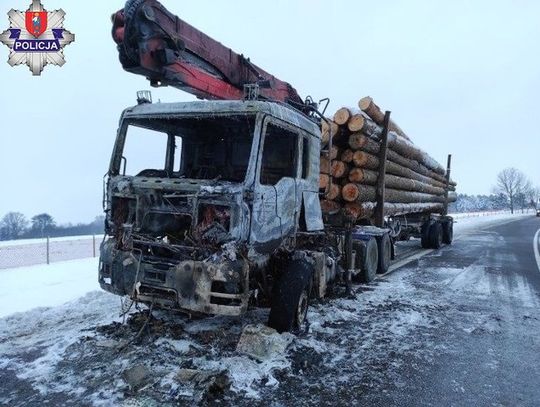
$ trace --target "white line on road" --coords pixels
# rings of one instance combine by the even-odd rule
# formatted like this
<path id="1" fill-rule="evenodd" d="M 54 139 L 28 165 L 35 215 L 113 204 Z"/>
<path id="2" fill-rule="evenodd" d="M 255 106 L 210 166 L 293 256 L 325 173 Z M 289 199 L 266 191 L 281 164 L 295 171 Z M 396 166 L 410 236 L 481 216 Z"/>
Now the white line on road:
<path id="1" fill-rule="evenodd" d="M 539 271 L 540 271 L 540 256 L 539 249 L 538 247 L 540 243 L 539 240 L 540 232 L 540 228 L 536 233 L 533 240 L 533 246 L 535 257 Z"/>
<path id="2" fill-rule="evenodd" d="M 432 253 L 435 249 L 427 249 L 415 254 L 398 261 L 392 264 L 389 268 L 387 272 L 378 276 L 380 278 L 386 276 L 390 274 L 399 268 L 413 261 L 421 258 L 428 254 Z"/>

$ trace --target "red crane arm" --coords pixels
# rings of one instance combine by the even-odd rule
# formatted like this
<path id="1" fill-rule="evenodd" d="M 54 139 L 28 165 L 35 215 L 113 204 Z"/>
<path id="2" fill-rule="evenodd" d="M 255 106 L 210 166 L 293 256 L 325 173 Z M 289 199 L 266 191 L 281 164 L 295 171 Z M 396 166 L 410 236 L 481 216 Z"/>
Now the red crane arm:
<path id="1" fill-rule="evenodd" d="M 244 85 L 258 83 L 260 87 L 260 96 L 266 99 L 289 103 L 297 107 L 304 105 L 302 99 L 291 85 L 276 78 L 253 64 L 242 55 L 236 53 L 171 13 L 156 0 L 128 0 L 124 8 L 113 15 L 113 39 L 117 43 L 121 64 L 126 71 L 145 76 L 150 80 L 153 86 L 170 85 L 205 99 L 218 99 L 235 100 L 244 98 Z"/>

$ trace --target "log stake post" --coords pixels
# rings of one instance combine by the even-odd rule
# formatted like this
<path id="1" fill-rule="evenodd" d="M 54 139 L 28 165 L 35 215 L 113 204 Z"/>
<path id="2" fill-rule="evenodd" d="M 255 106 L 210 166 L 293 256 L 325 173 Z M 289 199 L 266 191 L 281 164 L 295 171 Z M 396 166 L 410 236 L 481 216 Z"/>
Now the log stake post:
<path id="1" fill-rule="evenodd" d="M 353 254 L 353 247 L 352 224 L 347 224 L 345 234 L 345 245 L 346 263 L 347 261 L 346 268 L 345 280 L 346 290 L 346 295 L 350 295 L 352 292 L 352 274 L 354 270 L 355 264 L 354 266 L 355 260 Z"/>
<path id="2" fill-rule="evenodd" d="M 49 236 L 47 236 L 46 241 L 46 264 L 49 265 L 50 263 L 50 240 Z"/>
<path id="3" fill-rule="evenodd" d="M 381 142 L 379 154 L 379 162 L 376 197 L 377 199 L 377 204 L 375 212 L 375 226 L 382 228 L 384 225 L 384 212 L 385 190 L 385 182 L 388 140 L 388 135 L 391 111 L 386 111 L 385 114 L 383 124 L 383 130 L 381 136 Z"/>
<path id="4" fill-rule="evenodd" d="M 331 153 L 333 145 L 333 140 L 330 122 L 324 118 L 323 118 L 327 123 L 329 127 L 329 139 L 328 143 L 327 148 L 326 150 L 320 151 L 324 154 L 325 154 L 329 161 L 329 167 L 331 170 L 332 166 L 332 161 Z M 332 188 L 333 182 L 333 178 L 331 172 L 329 175 L 329 182 L 323 196 L 326 199 L 328 195 Z M 305 154 L 305 152 L 302 153 Z"/>
<path id="5" fill-rule="evenodd" d="M 451 160 L 452 156 L 453 155 L 449 154 L 447 160 L 446 180 L 445 195 L 443 214 L 445 217 L 448 213 L 448 205 L 449 185 L 450 181 L 451 165 Z"/>

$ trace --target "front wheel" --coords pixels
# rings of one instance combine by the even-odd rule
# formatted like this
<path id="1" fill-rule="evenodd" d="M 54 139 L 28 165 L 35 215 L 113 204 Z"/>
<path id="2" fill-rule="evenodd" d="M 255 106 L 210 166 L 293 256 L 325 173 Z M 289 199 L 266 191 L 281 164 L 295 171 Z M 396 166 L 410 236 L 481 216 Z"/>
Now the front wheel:
<path id="1" fill-rule="evenodd" d="M 306 320 L 313 273 L 313 269 L 311 265 L 304 260 L 291 260 L 284 272 L 274 284 L 271 301 L 271 307 L 268 321 L 268 325 L 280 333 L 287 332 L 296 331 L 300 329 Z"/>

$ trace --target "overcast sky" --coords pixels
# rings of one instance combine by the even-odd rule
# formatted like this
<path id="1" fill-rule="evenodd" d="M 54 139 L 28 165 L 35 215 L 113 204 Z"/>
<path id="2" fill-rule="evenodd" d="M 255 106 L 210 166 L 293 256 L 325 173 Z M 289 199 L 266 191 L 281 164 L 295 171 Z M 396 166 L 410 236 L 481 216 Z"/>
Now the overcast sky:
<path id="1" fill-rule="evenodd" d="M 383 109 L 391 110 L 394 119 L 417 144 L 443 164 L 447 154 L 453 153 L 453 177 L 458 183 L 458 193 L 489 194 L 498 170 L 515 165 L 540 186 L 540 138 L 537 132 L 540 86 L 540 2 L 534 1 L 345 1 L 283 0 L 270 2 L 197 0 L 189 1 L 162 0 L 168 9 L 229 47 L 250 57 L 253 62 L 296 87 L 302 96 L 311 95 L 316 99 L 331 97 L 330 113 L 343 105 L 354 106 L 360 97 L 370 94 Z M 135 103 L 135 91 L 150 88 L 145 79 L 122 71 L 110 33 L 110 14 L 123 6 L 123 1 L 76 2 L 65 0 L 42 0 L 48 10 L 63 8 L 67 13 L 65 27 L 76 34 L 76 42 L 65 49 L 67 64 L 62 68 L 47 66 L 41 77 L 33 77 L 26 66 L 11 68 L 7 63 L 8 47 L 0 47 L 1 110 L 0 149 L 0 216 L 9 211 L 19 211 L 30 217 L 47 211 L 59 222 L 88 222 L 101 213 L 102 177 L 106 172 L 120 112 L 126 107 Z M 26 10 L 31 1 L 3 0 L 0 9 L 0 32 L 8 28 L 7 12 L 12 8 Z M 174 89 L 153 90 L 154 100 L 171 101 L 193 100 L 191 96 Z"/>

